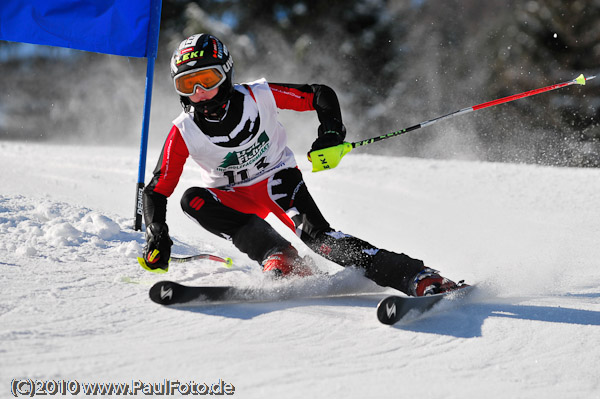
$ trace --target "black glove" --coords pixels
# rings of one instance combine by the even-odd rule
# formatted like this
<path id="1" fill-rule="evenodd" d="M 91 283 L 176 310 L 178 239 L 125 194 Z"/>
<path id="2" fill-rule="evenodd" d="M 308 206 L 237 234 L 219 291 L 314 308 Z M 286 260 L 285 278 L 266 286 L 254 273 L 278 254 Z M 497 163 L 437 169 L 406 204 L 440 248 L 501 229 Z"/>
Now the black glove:
<path id="1" fill-rule="evenodd" d="M 152 269 L 162 268 L 167 270 L 173 242 L 170 238 L 168 231 L 168 227 L 166 223 L 158 222 L 154 222 L 146 227 L 146 244 L 143 251 L 144 259 L 148 267 Z"/>
<path id="2" fill-rule="evenodd" d="M 343 143 L 343 139 L 341 135 L 337 132 L 333 131 L 329 131 L 324 134 L 319 136 L 312 144 L 311 148 L 309 152 L 311 152 L 322 149 L 330 147 L 336 146 Z"/>
<path id="3" fill-rule="evenodd" d="M 343 143 L 346 135 L 346 131 L 345 127 L 342 122 L 336 119 L 331 120 L 321 124 L 318 129 L 318 137 L 313 143 L 309 152 L 310 152 L 330 147 L 336 146 Z"/>

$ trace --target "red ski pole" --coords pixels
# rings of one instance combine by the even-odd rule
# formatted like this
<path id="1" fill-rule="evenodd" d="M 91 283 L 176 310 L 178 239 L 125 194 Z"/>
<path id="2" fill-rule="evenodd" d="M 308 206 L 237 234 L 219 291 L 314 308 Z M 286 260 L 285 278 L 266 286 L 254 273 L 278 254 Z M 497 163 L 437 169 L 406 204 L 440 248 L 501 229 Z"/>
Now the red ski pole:
<path id="1" fill-rule="evenodd" d="M 342 157 L 351 151 L 352 149 L 397 136 L 403 134 L 428 126 L 445 119 L 501 104 L 527 97 L 569 86 L 574 84 L 585 85 L 586 81 L 593 80 L 596 76 L 586 77 L 582 74 L 572 80 L 517 94 L 465 108 L 420 123 L 407 128 L 379 136 L 351 143 L 347 142 L 336 146 L 314 151 L 309 154 L 309 158 L 313 165 L 313 172 L 329 169 L 331 169 L 338 165 Z"/>

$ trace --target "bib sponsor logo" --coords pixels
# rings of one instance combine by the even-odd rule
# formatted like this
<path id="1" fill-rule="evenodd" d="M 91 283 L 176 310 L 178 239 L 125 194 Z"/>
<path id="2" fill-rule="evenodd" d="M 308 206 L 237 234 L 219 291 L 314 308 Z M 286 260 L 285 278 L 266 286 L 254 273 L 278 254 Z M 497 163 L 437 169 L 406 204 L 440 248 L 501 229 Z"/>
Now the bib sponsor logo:
<path id="1" fill-rule="evenodd" d="M 222 162 L 217 169 L 217 170 L 221 171 L 244 168 L 257 162 L 260 158 L 268 149 L 270 144 L 268 135 L 263 131 L 259 136 L 256 142 L 246 150 L 229 152 L 224 158 Z"/>

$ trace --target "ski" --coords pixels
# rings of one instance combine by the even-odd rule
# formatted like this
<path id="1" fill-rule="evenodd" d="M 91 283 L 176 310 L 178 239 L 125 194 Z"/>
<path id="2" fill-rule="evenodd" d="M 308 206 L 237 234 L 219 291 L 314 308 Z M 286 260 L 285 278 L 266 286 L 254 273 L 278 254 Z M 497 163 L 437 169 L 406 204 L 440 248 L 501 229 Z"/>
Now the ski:
<path id="1" fill-rule="evenodd" d="M 240 289 L 232 286 L 189 286 L 170 281 L 161 281 L 154 284 L 149 291 L 149 297 L 154 302 L 163 305 L 169 305 L 186 303 L 194 301 L 209 302 L 229 301 L 237 299 L 240 300 L 247 296 L 249 300 L 252 296 L 249 290 Z"/>
<path id="2" fill-rule="evenodd" d="M 452 299 L 463 298 L 473 290 L 474 286 L 465 286 L 456 290 L 445 293 L 418 297 L 389 296 L 380 301 L 377 307 L 377 317 L 380 322 L 387 325 L 392 325 L 400 321 L 410 312 L 421 313 L 428 311 L 435 305 L 444 299 Z"/>
<path id="3" fill-rule="evenodd" d="M 185 305 L 198 306 L 220 304 L 271 302 L 278 302 L 293 299 L 337 298 L 380 297 L 377 292 L 350 290 L 346 287 L 336 287 L 327 275 L 324 279 L 320 280 L 317 285 L 315 279 L 308 282 L 304 280 L 289 284 L 275 284 L 271 286 L 263 287 L 211 286 L 192 286 L 165 280 L 156 283 L 149 289 L 149 296 L 152 301 L 161 305 Z"/>
<path id="4" fill-rule="evenodd" d="M 194 286 L 186 285 L 170 281 L 159 281 L 152 286 L 149 291 L 150 299 L 154 302 L 162 305 L 193 304 L 197 304 L 201 305 L 223 303 L 280 301 L 286 299 L 304 297 L 303 292 L 298 288 L 292 286 L 284 287 L 261 288 L 253 287 L 219 286 Z"/>

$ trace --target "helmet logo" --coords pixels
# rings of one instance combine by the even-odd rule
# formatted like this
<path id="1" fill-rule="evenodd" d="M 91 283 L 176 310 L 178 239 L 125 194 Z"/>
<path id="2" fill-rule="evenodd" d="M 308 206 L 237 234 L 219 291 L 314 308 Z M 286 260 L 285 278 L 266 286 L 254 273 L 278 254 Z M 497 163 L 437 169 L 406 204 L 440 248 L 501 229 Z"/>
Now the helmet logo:
<path id="1" fill-rule="evenodd" d="M 191 36 L 185 40 L 181 42 L 179 48 L 182 49 L 188 47 L 194 47 L 199 39 L 202 35 L 200 34 L 196 34 Z"/>
<path id="2" fill-rule="evenodd" d="M 233 58 L 231 57 L 229 57 L 227 61 L 223 66 L 224 71 L 227 73 L 233 66 Z"/>
<path id="3" fill-rule="evenodd" d="M 185 52 L 187 53 L 181 55 L 176 58 L 176 65 L 180 65 L 187 62 L 191 61 L 195 59 L 203 57 L 204 52 L 203 50 L 201 51 L 197 51 Z"/>

